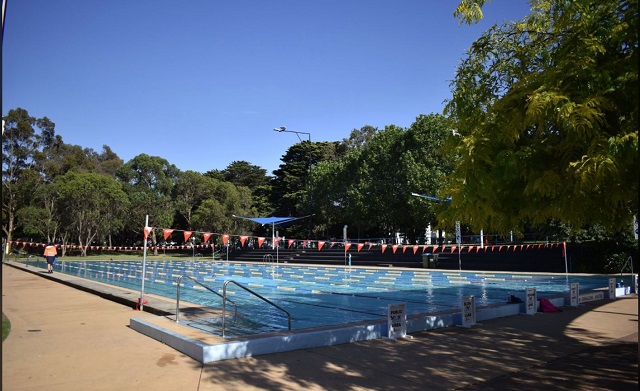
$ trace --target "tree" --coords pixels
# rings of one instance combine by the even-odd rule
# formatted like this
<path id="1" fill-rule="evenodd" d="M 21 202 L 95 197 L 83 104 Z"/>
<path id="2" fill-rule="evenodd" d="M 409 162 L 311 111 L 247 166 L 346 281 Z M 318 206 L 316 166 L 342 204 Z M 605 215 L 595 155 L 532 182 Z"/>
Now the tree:
<path id="1" fill-rule="evenodd" d="M 348 139 L 343 139 L 342 143 L 349 149 L 355 149 L 362 148 L 367 145 L 367 144 L 379 130 L 375 127 L 369 125 L 365 125 L 360 129 L 354 129 L 352 130 Z"/>
<path id="2" fill-rule="evenodd" d="M 521 21 L 492 27 L 475 42 L 459 67 L 452 85 L 453 95 L 444 109 L 460 137 L 448 145 L 447 150 L 459 160 L 444 192 L 453 198 L 450 206 L 438 217 L 442 220 L 464 220 L 476 228 L 489 228 L 504 232 L 557 219 L 575 228 L 600 224 L 613 232 L 627 228 L 638 206 L 638 1 L 558 0 L 553 1 L 531 0 L 532 13 Z"/>
<path id="3" fill-rule="evenodd" d="M 269 201 L 269 197 L 271 190 L 271 179 L 267 174 L 266 170 L 245 161 L 235 161 L 230 164 L 221 172 L 222 176 L 221 180 L 227 181 L 237 186 L 242 186 L 246 187 L 251 191 L 252 199 L 252 205 L 260 215 L 268 215 L 273 213 L 273 206 Z"/>
<path id="4" fill-rule="evenodd" d="M 143 224 L 147 215 L 149 216 L 149 226 L 154 227 L 169 227 L 173 225 L 174 207 L 171 196 L 172 190 L 179 173 L 175 165 L 171 164 L 164 158 L 140 154 L 135 157 L 121 167 L 116 174 L 117 179 L 122 183 L 131 203 L 131 208 L 128 217 L 127 226 L 132 234 L 141 238 L 143 233 Z M 153 254 L 157 256 L 157 238 L 155 229 L 153 234 L 149 237 L 155 249 Z"/>
<path id="5" fill-rule="evenodd" d="M 172 197 L 174 201 L 176 210 L 182 217 L 185 220 L 187 229 L 192 229 L 192 216 L 194 212 L 201 203 L 212 196 L 216 185 L 216 180 L 205 176 L 197 172 L 191 171 L 179 172 L 179 174 L 172 192 Z"/>
<path id="6" fill-rule="evenodd" d="M 36 119 L 28 114 L 27 110 L 18 108 L 9 111 L 7 115 L 3 118 L 5 122 L 5 131 L 2 138 L 2 206 L 3 228 L 7 242 L 12 241 L 14 232 L 16 228 L 16 213 L 20 208 L 28 206 L 31 198 L 36 189 L 35 188 L 40 182 L 36 175 L 25 175 L 25 173 L 33 173 L 34 167 L 34 156 L 37 150 L 38 142 L 35 131 Z M 9 251 L 8 244 L 5 251 Z"/>
<path id="7" fill-rule="evenodd" d="M 127 196 L 122 189 L 122 185 L 110 176 L 92 173 L 82 173 L 70 172 L 57 178 L 55 183 L 59 194 L 63 219 L 62 224 L 64 229 L 76 236 L 82 249 L 82 256 L 86 256 L 87 247 L 100 235 L 109 232 L 114 210 L 124 210 L 129 202 Z"/>

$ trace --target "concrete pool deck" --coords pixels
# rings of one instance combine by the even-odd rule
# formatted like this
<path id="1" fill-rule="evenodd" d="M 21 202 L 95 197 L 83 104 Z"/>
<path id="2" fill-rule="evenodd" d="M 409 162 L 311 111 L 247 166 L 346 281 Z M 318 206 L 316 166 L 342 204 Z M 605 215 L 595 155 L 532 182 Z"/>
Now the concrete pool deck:
<path id="1" fill-rule="evenodd" d="M 636 390 L 638 383 L 638 302 L 635 295 L 615 300 L 604 300 L 586 303 L 559 313 L 515 316 L 484 321 L 471 329 L 449 328 L 411 334 L 414 338 L 395 341 L 381 339 L 203 364 L 129 328 L 130 318 L 141 315 L 132 308 L 139 293 L 89 282 L 76 277 L 55 273 L 50 275 L 35 267 L 21 269 L 2 265 L 2 309 L 12 323 L 12 330 L 2 347 L 2 390 L 92 390 L 167 389 L 196 390 L 326 390 L 400 389 L 405 390 L 444 389 L 527 389 Z M 173 308 L 176 304 L 149 295 L 149 306 Z"/>

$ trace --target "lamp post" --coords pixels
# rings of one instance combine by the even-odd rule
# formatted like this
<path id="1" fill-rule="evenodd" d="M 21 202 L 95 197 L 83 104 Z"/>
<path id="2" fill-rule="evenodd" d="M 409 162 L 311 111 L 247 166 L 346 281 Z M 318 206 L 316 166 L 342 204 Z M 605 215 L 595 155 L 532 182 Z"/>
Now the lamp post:
<path id="1" fill-rule="evenodd" d="M 309 184 L 308 190 L 309 204 L 310 226 L 309 239 L 312 239 L 313 221 L 312 222 L 313 217 L 312 210 L 313 206 L 312 189 L 313 185 L 312 170 L 312 153 L 311 134 L 307 132 L 303 132 L 287 130 L 285 126 L 280 126 L 282 127 L 272 129 L 275 131 L 282 133 L 282 132 L 293 133 L 298 137 L 302 144 L 302 139 L 300 138 L 300 134 L 308 135 L 309 149 L 309 160 L 308 164 Z"/>

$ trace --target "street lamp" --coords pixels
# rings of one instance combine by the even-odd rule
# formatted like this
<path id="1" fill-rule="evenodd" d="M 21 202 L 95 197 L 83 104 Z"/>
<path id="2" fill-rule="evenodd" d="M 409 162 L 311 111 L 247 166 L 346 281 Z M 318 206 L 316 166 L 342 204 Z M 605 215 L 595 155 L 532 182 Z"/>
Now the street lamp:
<path id="1" fill-rule="evenodd" d="M 280 126 L 282 127 L 272 129 L 275 131 L 282 133 L 282 132 L 295 133 L 302 144 L 302 139 L 300 138 L 300 134 L 308 135 L 309 149 L 309 161 L 308 165 L 309 179 L 309 187 L 308 191 L 309 203 L 310 224 L 310 228 L 309 239 L 312 239 L 313 221 L 312 222 L 313 217 L 311 211 L 313 209 L 312 186 L 313 188 L 312 167 L 312 153 L 311 134 L 307 132 L 303 132 L 287 130 L 285 126 Z"/>

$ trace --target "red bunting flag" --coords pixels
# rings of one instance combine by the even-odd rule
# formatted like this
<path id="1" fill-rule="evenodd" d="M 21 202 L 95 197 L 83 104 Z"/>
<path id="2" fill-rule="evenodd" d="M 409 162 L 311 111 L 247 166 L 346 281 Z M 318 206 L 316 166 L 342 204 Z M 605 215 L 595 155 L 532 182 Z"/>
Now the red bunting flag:
<path id="1" fill-rule="evenodd" d="M 360 252 L 360 250 L 364 247 L 364 243 L 358 243 L 357 247 L 357 251 Z"/>
<path id="2" fill-rule="evenodd" d="M 404 245 L 402 245 L 402 252 L 404 253 L 406 250 L 408 246 Z"/>
<path id="3" fill-rule="evenodd" d="M 434 254 L 439 247 L 439 245 L 434 245 L 433 248 L 433 252 Z"/>
<path id="4" fill-rule="evenodd" d="M 191 235 L 192 235 L 193 231 L 184 231 L 184 239 L 185 243 L 187 242 Z"/>
<path id="5" fill-rule="evenodd" d="M 148 236 L 152 230 L 154 228 L 150 227 L 145 227 L 144 230 L 144 239 L 147 240 Z M 24 243 L 23 244 L 24 246 Z"/>
<path id="6" fill-rule="evenodd" d="M 303 243 L 303 248 L 306 248 L 307 246 L 308 241 L 306 240 L 304 240 Z"/>
<path id="7" fill-rule="evenodd" d="M 164 237 L 165 242 L 174 230 L 172 229 L 163 229 Z"/>
<path id="8" fill-rule="evenodd" d="M 454 252 L 457 247 L 458 246 L 451 246 L 451 253 L 455 253 Z"/>
<path id="9" fill-rule="evenodd" d="M 419 247 L 418 245 L 414 245 L 413 248 L 413 253 L 416 254 L 417 250 Z"/>
<path id="10" fill-rule="evenodd" d="M 204 233 L 203 236 L 204 237 L 204 241 L 205 243 L 208 242 L 208 241 L 212 234 L 210 233 Z"/>
<path id="11" fill-rule="evenodd" d="M 422 251 L 423 253 L 426 252 L 426 251 L 429 246 L 427 245 L 423 245 L 422 247 Z"/>
<path id="12" fill-rule="evenodd" d="M 228 234 L 223 234 L 222 237 L 223 241 L 223 245 L 226 246 L 230 237 L 230 235 Z"/>
<path id="13" fill-rule="evenodd" d="M 240 236 L 241 246 L 242 247 L 244 247 L 245 243 L 248 238 L 248 236 Z"/>
<path id="14" fill-rule="evenodd" d="M 288 248 L 290 248 L 294 242 L 296 240 L 292 239 L 289 239 L 288 242 Z"/>
<path id="15" fill-rule="evenodd" d="M 398 247 L 398 246 L 399 245 L 396 244 L 392 245 L 392 250 L 394 254 L 395 254 Z"/>
<path id="16" fill-rule="evenodd" d="M 345 245 L 345 251 L 348 251 L 351 245 L 351 243 L 350 242 L 346 242 Z"/>
<path id="17" fill-rule="evenodd" d="M 258 248 L 262 247 L 262 245 L 265 239 L 265 237 L 258 237 Z"/>
<path id="18" fill-rule="evenodd" d="M 276 247 L 281 239 L 280 237 L 279 237 L 275 237 L 274 240 L 274 244 Z"/>
<path id="19" fill-rule="evenodd" d="M 372 250 L 371 249 L 373 245 L 373 243 L 369 242 L 368 245 L 369 245 L 368 250 Z"/>
<path id="20" fill-rule="evenodd" d="M 388 245 L 386 244 L 382 244 L 381 248 L 381 252 L 384 253 L 387 248 Z"/>
<path id="21" fill-rule="evenodd" d="M 330 247 L 330 248 L 334 248 L 332 247 L 337 243 L 335 242 L 331 242 Z"/>
<path id="22" fill-rule="evenodd" d="M 325 241 L 318 241 L 318 250 L 320 251 L 324 245 L 325 243 Z"/>

